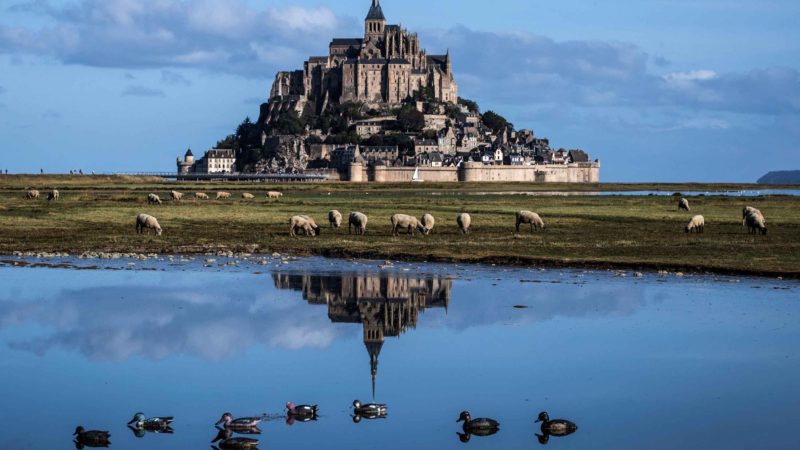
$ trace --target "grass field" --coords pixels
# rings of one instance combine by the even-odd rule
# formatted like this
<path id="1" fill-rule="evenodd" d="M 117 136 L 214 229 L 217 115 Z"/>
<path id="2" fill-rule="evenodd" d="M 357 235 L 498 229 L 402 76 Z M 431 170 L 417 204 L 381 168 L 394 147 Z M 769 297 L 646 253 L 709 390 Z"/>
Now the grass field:
<path id="1" fill-rule="evenodd" d="M 576 190 L 571 185 L 371 185 L 325 184 L 265 185 L 232 184 L 224 185 L 164 183 L 154 179 L 87 177 L 8 177 L 0 177 L 0 253 L 19 251 L 94 251 L 196 253 L 224 248 L 240 252 L 257 244 L 259 252 L 389 259 L 636 268 L 774 275 L 800 277 L 800 197 L 774 196 L 747 199 L 707 196 L 691 197 L 692 213 L 678 212 L 675 198 L 650 196 L 543 196 L 509 195 L 501 192 Z M 418 216 L 431 212 L 438 220 L 432 235 L 392 237 L 389 217 L 397 211 Z M 362 211 L 370 217 L 367 236 L 348 235 L 347 229 L 329 230 L 326 219 L 329 209 L 338 209 L 346 217 L 350 211 Z M 153 191 L 166 201 L 172 188 L 190 195 L 198 190 L 212 194 L 218 190 L 233 192 L 235 198 L 225 201 L 187 199 L 180 203 L 166 202 L 160 206 L 147 206 L 146 194 Z M 729 185 L 602 185 L 587 190 L 666 190 L 764 189 L 763 186 Z M 767 236 L 750 236 L 741 224 L 741 208 L 749 204 L 763 210 L 770 230 Z M 317 238 L 288 237 L 288 218 L 296 214 L 310 214 L 323 229 Z M 540 213 L 547 224 L 546 232 L 514 231 L 514 211 L 526 208 Z M 142 211 L 156 216 L 165 230 L 161 237 L 135 235 L 134 216 Z M 26 187 L 59 188 L 63 200 L 52 203 L 23 199 Z M 706 233 L 686 236 L 682 229 L 694 213 L 706 216 Z M 472 234 L 462 237 L 454 220 L 461 211 L 473 215 Z M 276 188 L 286 193 L 281 201 L 268 201 L 263 193 Z M 239 194 L 246 191 L 258 195 L 255 201 L 240 200 Z"/>

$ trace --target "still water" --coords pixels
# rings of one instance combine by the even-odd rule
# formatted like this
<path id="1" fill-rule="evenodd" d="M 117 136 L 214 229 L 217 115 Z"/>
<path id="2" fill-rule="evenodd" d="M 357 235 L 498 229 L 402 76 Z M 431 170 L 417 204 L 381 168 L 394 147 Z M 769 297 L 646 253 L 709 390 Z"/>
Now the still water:
<path id="1" fill-rule="evenodd" d="M 304 259 L 286 263 L 226 266 L 193 262 L 118 263 L 114 270 L 0 267 L 0 448 L 6 450 L 75 449 L 71 436 L 76 426 L 112 431 L 111 449 L 208 449 L 217 433 L 213 425 L 225 411 L 238 416 L 265 415 L 259 448 L 380 449 L 539 448 L 534 421 L 540 411 L 576 422 L 580 429 L 569 437 L 552 437 L 545 449 L 798 449 L 797 424 L 800 420 L 800 282 L 774 280 L 646 275 L 622 278 L 606 272 L 411 264 L 380 268 L 379 263 Z M 501 421 L 499 433 L 461 443 L 456 420 L 462 410 Z M 135 435 L 125 425 L 138 410 L 148 415 L 175 415 L 174 434 Z M 287 401 L 320 404 L 320 417 L 316 422 L 287 424 L 280 414 Z M 353 423 L 351 402 L 374 400 L 388 404 L 388 418 Z"/>

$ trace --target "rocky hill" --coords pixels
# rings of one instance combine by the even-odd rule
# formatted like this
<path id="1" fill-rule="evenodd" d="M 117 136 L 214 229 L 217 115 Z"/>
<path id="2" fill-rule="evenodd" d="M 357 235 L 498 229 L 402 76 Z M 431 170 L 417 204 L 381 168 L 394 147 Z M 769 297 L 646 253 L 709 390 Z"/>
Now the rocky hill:
<path id="1" fill-rule="evenodd" d="M 800 184 L 800 170 L 796 170 L 792 171 L 773 171 L 768 173 L 759 179 L 758 182 L 760 184 Z"/>

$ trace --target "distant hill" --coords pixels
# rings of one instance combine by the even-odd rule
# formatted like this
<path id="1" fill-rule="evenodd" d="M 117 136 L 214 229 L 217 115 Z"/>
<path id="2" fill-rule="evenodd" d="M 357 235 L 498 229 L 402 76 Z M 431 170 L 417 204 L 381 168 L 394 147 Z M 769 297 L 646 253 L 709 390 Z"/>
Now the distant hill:
<path id="1" fill-rule="evenodd" d="M 796 170 L 792 171 L 776 171 L 770 172 L 765 175 L 758 180 L 758 184 L 800 184 L 800 170 Z"/>

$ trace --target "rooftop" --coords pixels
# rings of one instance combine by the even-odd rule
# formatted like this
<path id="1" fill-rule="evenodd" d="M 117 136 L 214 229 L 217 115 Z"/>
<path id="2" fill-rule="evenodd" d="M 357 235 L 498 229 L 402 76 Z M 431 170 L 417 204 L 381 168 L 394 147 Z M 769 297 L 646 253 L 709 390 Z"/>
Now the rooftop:
<path id="1" fill-rule="evenodd" d="M 373 0 L 372 5 L 365 20 L 376 20 L 385 21 L 386 19 L 381 8 L 379 0 Z"/>

